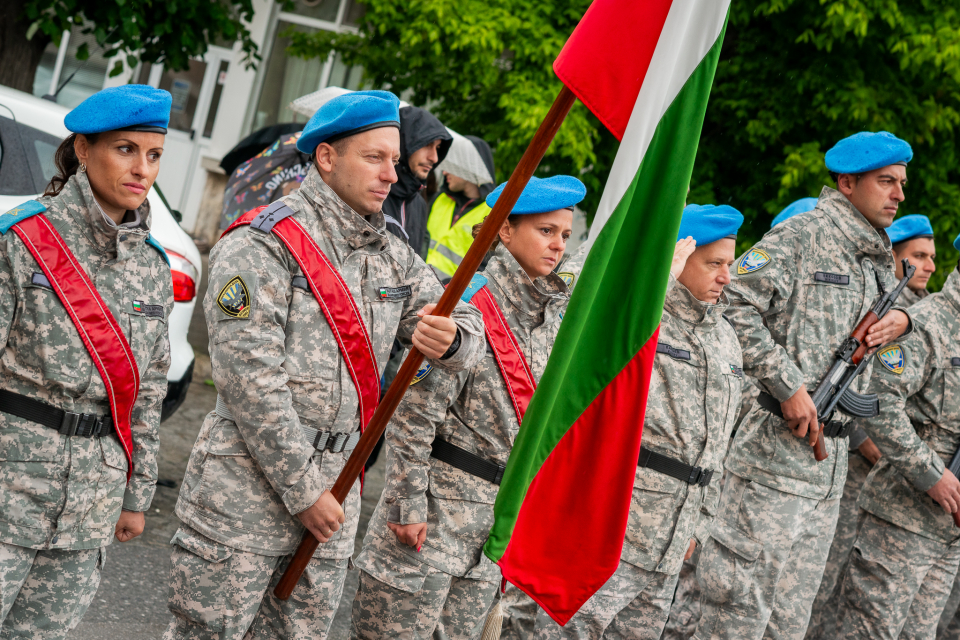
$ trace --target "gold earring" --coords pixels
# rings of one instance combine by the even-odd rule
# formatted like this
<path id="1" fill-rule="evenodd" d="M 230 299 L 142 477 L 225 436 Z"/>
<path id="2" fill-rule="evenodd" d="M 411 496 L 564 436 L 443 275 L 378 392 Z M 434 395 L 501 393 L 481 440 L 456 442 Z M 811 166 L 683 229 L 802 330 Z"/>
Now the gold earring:
<path id="1" fill-rule="evenodd" d="M 86 167 L 84 163 L 82 161 L 79 165 L 79 172 L 82 173 L 86 172 Z"/>

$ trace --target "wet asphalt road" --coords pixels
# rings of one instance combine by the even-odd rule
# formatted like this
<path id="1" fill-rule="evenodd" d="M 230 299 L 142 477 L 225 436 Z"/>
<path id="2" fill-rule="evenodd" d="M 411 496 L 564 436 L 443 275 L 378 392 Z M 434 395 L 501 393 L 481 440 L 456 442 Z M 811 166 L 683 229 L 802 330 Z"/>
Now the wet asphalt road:
<path id="1" fill-rule="evenodd" d="M 143 535 L 125 544 L 115 543 L 108 548 L 100 589 L 80 625 L 67 636 L 71 640 L 155 640 L 161 638 L 171 618 L 167 608 L 170 541 L 180 522 L 173 513 L 180 484 L 188 458 L 203 419 L 215 407 L 216 393 L 211 380 L 209 359 L 206 353 L 206 333 L 200 302 L 206 290 L 205 277 L 198 291 L 198 302 L 188 336 L 197 353 L 194 378 L 184 403 L 177 412 L 161 425 L 161 448 L 159 460 L 159 478 L 175 480 L 177 488 L 158 487 L 151 509 L 146 516 L 146 527 Z M 382 490 L 385 455 L 381 457 L 366 475 L 360 525 L 354 557 L 359 552 L 366 526 Z M 348 574 L 341 605 L 328 640 L 346 640 L 349 636 L 350 609 L 358 581 L 357 569 Z M 204 276 L 207 269 L 204 255 Z"/>

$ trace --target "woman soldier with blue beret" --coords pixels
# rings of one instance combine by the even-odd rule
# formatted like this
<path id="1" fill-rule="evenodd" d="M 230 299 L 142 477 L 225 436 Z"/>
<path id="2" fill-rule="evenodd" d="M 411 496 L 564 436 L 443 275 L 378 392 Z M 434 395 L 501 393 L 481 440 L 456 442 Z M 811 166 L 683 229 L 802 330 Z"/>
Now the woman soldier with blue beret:
<path id="1" fill-rule="evenodd" d="M 79 622 L 98 588 L 106 549 L 114 537 L 124 543 L 141 534 L 157 478 L 158 425 L 170 358 L 166 323 L 173 304 L 171 275 L 162 249 L 149 235 L 150 212 L 146 197 L 158 173 L 171 103 L 170 93 L 146 86 L 132 85 L 100 91 L 66 115 L 65 124 L 71 132 L 54 155 L 58 172 L 42 195 L 0 216 L 0 543 L 0 636 L 62 638 Z"/>
<path id="2" fill-rule="evenodd" d="M 500 231 L 498 243 L 484 272 L 475 276 L 463 298 L 483 312 L 487 345 L 485 357 L 469 371 L 449 372 L 423 367 L 387 430 L 388 470 L 384 491 L 371 521 L 357 565 L 361 570 L 361 582 L 353 607 L 353 629 L 358 638 L 412 637 L 477 638 L 500 583 L 500 569 L 484 557 L 481 551 L 493 522 L 493 508 L 501 477 L 529 399 L 546 366 L 570 294 L 567 285 L 553 270 L 560 263 L 571 231 L 574 205 L 582 200 L 586 191 L 581 181 L 569 176 L 557 176 L 543 180 L 531 179 Z M 485 199 L 491 208 L 504 189 L 502 184 Z"/>

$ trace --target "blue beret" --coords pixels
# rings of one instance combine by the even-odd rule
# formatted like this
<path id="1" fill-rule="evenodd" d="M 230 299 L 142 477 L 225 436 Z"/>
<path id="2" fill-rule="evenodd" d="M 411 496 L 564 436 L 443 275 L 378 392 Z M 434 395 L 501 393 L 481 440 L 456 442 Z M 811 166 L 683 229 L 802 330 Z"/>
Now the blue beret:
<path id="1" fill-rule="evenodd" d="M 886 230 L 892 244 L 895 244 L 919 237 L 928 237 L 932 238 L 934 235 L 932 226 L 927 216 L 918 214 L 912 214 L 900 218 L 894 221 L 892 225 Z"/>
<path id="2" fill-rule="evenodd" d="M 510 214 L 531 214 L 544 213 L 572 207 L 582 201 L 586 194 L 586 188 L 582 182 L 576 178 L 568 175 L 559 175 L 543 179 L 531 177 L 513 208 Z M 500 197 L 507 183 L 502 183 L 486 197 L 486 204 L 492 208 Z"/>
<path id="3" fill-rule="evenodd" d="M 825 154 L 825 163 L 828 170 L 835 173 L 859 174 L 894 164 L 906 164 L 913 158 L 912 148 L 908 143 L 885 131 L 875 133 L 869 132 L 860 132 L 841 140 Z"/>
<path id="4" fill-rule="evenodd" d="M 297 149 L 304 153 L 311 154 L 321 142 L 332 142 L 365 131 L 388 126 L 400 128 L 399 109 L 399 98 L 389 91 L 372 90 L 351 92 L 334 98 L 323 104 L 308 121 L 297 143 Z"/>
<path id="5" fill-rule="evenodd" d="M 117 130 L 147 131 L 166 134 L 170 113 L 172 100 L 170 92 L 145 85 L 132 84 L 104 89 L 92 95 L 67 114 L 63 122 L 67 129 L 77 134 L 93 134 Z"/>
<path id="6" fill-rule="evenodd" d="M 698 247 L 703 246 L 727 237 L 734 236 L 744 220 L 743 215 L 731 206 L 725 205 L 716 206 L 712 205 L 699 205 L 691 204 L 684 208 L 677 240 L 692 236 Z"/>
<path id="7" fill-rule="evenodd" d="M 953 245 L 956 249 L 960 250 L 960 236 L 959 234 L 955 240 L 954 239 Z"/>
<path id="8" fill-rule="evenodd" d="M 809 197 L 796 200 L 785 208 L 775 217 L 771 223 L 771 228 L 799 214 L 814 210 L 819 198 Z"/>

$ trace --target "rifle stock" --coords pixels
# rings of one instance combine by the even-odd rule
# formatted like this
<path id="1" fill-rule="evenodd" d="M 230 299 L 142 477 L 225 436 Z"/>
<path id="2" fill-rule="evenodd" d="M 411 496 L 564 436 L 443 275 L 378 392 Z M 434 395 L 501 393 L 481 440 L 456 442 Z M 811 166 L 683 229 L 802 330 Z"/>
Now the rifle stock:
<path id="1" fill-rule="evenodd" d="M 503 224 L 541 160 L 576 98 L 570 89 L 564 85 L 516 167 L 496 204 L 485 220 L 481 229 L 440 299 L 433 313 L 437 316 L 450 316 L 489 249 Z M 410 384 L 424 358 L 416 348 L 412 348 L 363 433 L 331 490 L 338 501 L 343 504 L 350 490 Z M 300 544 L 274 590 L 275 597 L 287 601 L 320 543 L 309 531 L 305 531 Z"/>

